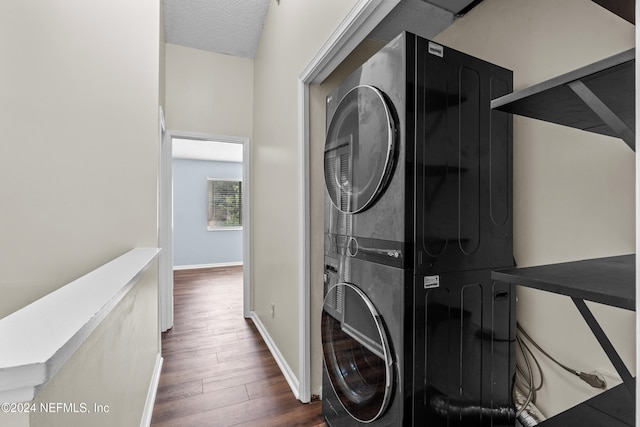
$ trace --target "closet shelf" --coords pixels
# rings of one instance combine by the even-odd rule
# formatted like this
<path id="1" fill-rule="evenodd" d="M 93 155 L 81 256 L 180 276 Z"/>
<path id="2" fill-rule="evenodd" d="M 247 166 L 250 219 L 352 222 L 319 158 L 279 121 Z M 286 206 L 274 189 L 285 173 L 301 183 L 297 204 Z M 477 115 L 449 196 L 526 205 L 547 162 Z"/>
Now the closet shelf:
<path id="1" fill-rule="evenodd" d="M 635 25 L 635 0 L 591 0 L 595 3 L 624 19 L 629 22 Z"/>
<path id="2" fill-rule="evenodd" d="M 549 80 L 495 99 L 491 101 L 491 108 L 497 110 L 550 122 L 623 139 L 635 152 L 635 50 L 631 49 Z"/>
<path id="3" fill-rule="evenodd" d="M 589 301 L 634 311 L 635 307 L 635 254 L 592 259 L 548 265 L 492 271 L 492 276 L 494 280 L 555 293 L 570 297 L 624 383 L 607 390 L 597 396 L 547 420 L 540 423 L 540 427 L 558 427 L 592 425 L 612 427 L 626 427 L 634 425 L 635 380 L 611 342 L 584 301 Z"/>
<path id="4" fill-rule="evenodd" d="M 492 271 L 492 279 L 510 283 L 515 283 L 528 287 L 569 296 L 629 310 L 635 311 L 635 254 L 619 256 L 591 259 L 548 265 Z"/>

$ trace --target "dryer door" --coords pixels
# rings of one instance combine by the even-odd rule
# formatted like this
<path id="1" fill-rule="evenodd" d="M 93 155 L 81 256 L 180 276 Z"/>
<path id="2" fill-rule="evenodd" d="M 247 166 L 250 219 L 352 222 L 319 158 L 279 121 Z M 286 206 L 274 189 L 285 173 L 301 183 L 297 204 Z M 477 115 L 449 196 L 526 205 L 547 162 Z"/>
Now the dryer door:
<path id="1" fill-rule="evenodd" d="M 370 300 L 360 289 L 350 283 L 338 283 L 329 289 L 325 298 L 322 315 L 321 328 L 324 360 L 330 382 L 339 400 L 348 413 L 359 421 L 366 423 L 371 422 L 383 415 L 391 399 L 393 384 L 393 362 L 386 331 L 380 316 Z"/>
<path id="2" fill-rule="evenodd" d="M 396 130 L 391 111 L 382 92 L 372 86 L 362 85 L 351 89 L 339 103 L 328 128 L 324 157 L 325 184 L 333 205 L 343 213 L 356 213 L 362 211 L 371 205 L 384 189 L 393 169 Z"/>

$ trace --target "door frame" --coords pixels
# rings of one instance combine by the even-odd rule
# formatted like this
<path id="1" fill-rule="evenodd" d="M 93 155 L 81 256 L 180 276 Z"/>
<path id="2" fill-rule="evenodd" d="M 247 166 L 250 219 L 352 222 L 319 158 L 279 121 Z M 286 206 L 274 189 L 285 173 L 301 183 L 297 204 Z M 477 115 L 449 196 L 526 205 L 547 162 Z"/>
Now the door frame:
<path id="1" fill-rule="evenodd" d="M 161 250 L 158 259 L 159 267 L 158 288 L 160 332 L 165 332 L 173 326 L 173 254 L 172 231 L 173 214 L 172 205 L 172 139 L 167 130 L 164 115 L 161 106 L 160 110 L 161 118 L 161 141 L 159 161 L 158 208 L 158 245 Z"/>
<path id="2" fill-rule="evenodd" d="M 161 331 L 163 332 L 173 327 L 173 204 L 172 139 L 177 138 L 204 141 L 243 144 L 242 175 L 243 179 L 242 206 L 243 212 L 243 317 L 249 318 L 252 310 L 251 289 L 251 266 L 250 233 L 251 223 L 250 190 L 251 186 L 250 175 L 250 141 L 248 137 L 209 134 L 185 131 L 165 130 L 162 139 L 160 158 L 159 213 L 159 246 L 162 250 L 159 259 L 159 299 Z"/>
<path id="3" fill-rule="evenodd" d="M 402 0 L 358 0 L 342 21 L 298 77 L 298 178 L 299 182 L 298 207 L 299 228 L 298 233 L 300 253 L 298 258 L 299 270 L 298 308 L 301 321 L 299 327 L 299 388 L 299 400 L 306 403 L 311 401 L 311 332 L 310 293 L 311 279 L 310 275 L 311 255 L 310 220 L 310 178 L 309 159 L 310 127 L 310 96 L 309 85 L 316 83 L 320 83 L 340 65 L 344 60 L 390 12 Z"/>

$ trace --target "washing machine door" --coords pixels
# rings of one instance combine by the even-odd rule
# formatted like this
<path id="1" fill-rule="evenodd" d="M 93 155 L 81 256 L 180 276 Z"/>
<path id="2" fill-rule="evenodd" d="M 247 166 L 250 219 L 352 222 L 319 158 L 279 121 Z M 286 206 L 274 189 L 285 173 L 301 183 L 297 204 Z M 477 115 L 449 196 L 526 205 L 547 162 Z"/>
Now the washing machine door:
<path id="1" fill-rule="evenodd" d="M 324 362 L 331 385 L 343 407 L 355 419 L 364 423 L 372 422 L 382 416 L 390 402 L 393 386 L 393 362 L 386 331 L 381 318 L 371 301 L 360 289 L 350 283 L 338 283 L 328 290 L 324 302 L 321 324 Z"/>
<path id="2" fill-rule="evenodd" d="M 391 174 L 393 166 L 396 130 L 391 110 L 382 92 L 372 86 L 362 85 L 350 90 L 339 103 L 328 128 L 324 157 L 325 184 L 333 205 L 344 213 L 357 213 L 371 206 L 384 189 Z"/>

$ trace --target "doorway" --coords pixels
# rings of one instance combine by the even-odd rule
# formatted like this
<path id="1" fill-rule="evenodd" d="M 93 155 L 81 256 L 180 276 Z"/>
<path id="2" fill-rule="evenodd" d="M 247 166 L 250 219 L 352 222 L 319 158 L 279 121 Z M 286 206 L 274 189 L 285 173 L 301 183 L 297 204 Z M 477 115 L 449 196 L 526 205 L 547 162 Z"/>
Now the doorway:
<path id="1" fill-rule="evenodd" d="M 183 132 L 166 131 L 162 139 L 160 173 L 159 243 L 162 250 L 160 261 L 160 320 L 162 333 L 173 327 L 173 270 L 220 266 L 243 265 L 243 315 L 249 318 L 251 310 L 250 277 L 250 182 L 249 171 L 250 154 L 248 138 Z M 188 190 L 180 193 L 180 207 L 177 213 L 174 199 L 177 188 L 176 173 L 180 175 L 180 185 Z M 212 240 L 221 241 L 228 249 L 229 245 L 236 246 L 233 251 L 220 250 Z M 190 224 L 194 218 L 201 218 L 201 224 Z M 175 236 L 176 229 L 185 235 Z M 225 194 L 223 201 L 215 195 Z M 174 160 L 181 163 L 176 165 L 174 170 Z M 221 214 L 229 217 L 222 220 Z"/>

